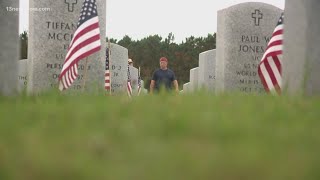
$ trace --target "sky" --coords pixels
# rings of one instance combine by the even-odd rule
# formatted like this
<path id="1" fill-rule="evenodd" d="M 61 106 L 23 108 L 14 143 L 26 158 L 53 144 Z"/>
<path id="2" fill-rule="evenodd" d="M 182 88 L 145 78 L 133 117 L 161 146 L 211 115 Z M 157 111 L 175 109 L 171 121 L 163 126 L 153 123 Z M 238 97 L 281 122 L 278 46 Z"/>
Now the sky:
<path id="1" fill-rule="evenodd" d="M 278 7 L 284 9 L 285 0 L 197 0 L 193 1 L 189 0 L 107 0 L 106 36 L 120 40 L 123 36 L 127 35 L 136 40 L 152 35 L 158 34 L 164 38 L 171 32 L 175 35 L 175 42 L 179 43 L 192 35 L 196 37 L 207 36 L 209 33 L 212 34 L 217 31 L 217 11 L 239 3 L 248 2 L 264 2 Z M 28 29 L 28 14 L 29 0 L 20 0 L 20 33 Z"/>

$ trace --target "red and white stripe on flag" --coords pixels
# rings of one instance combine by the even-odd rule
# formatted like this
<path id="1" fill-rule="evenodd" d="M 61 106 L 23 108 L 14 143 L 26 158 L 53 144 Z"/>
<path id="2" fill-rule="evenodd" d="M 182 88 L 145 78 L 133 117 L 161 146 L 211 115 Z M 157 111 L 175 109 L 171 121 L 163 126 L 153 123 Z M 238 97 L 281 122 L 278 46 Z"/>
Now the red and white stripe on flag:
<path id="1" fill-rule="evenodd" d="M 132 91 L 133 93 L 131 82 L 130 68 L 128 64 L 127 77 L 128 75 L 127 84 L 127 93 L 130 98 L 132 97 Z"/>
<path id="2" fill-rule="evenodd" d="M 100 51 L 101 47 L 101 42 L 99 25 L 99 21 L 98 17 L 97 10 L 96 0 L 84 0 L 83 7 L 79 19 L 78 26 L 69 46 L 68 50 L 62 70 L 59 76 L 59 88 L 61 91 L 69 88 L 78 76 L 78 63 L 80 60 L 85 58 L 96 52 Z"/>
<path id="3" fill-rule="evenodd" d="M 105 75 L 105 89 L 109 91 L 111 90 L 110 77 L 110 70 L 106 70 Z"/>
<path id="4" fill-rule="evenodd" d="M 284 18 L 283 14 L 282 14 L 274 31 L 271 39 L 268 44 L 267 48 L 262 58 L 258 68 L 258 73 L 266 92 L 274 94 L 281 94 L 281 90 L 282 78 L 281 74 L 282 72 L 281 64 L 283 51 L 283 18 Z"/>
<path id="5" fill-rule="evenodd" d="M 142 87 L 141 81 L 140 68 L 139 66 L 138 73 L 138 96 L 139 96 L 141 92 L 141 87 L 142 89 L 141 85 Z"/>
<path id="6" fill-rule="evenodd" d="M 129 97 L 132 97 L 132 87 L 131 82 L 132 81 L 128 80 L 127 85 L 127 92 Z"/>
<path id="7" fill-rule="evenodd" d="M 109 49 L 108 47 L 106 50 L 106 59 L 105 74 L 105 90 L 110 91 L 111 91 L 111 84 L 110 69 L 110 62 L 109 58 L 110 54 Z"/>

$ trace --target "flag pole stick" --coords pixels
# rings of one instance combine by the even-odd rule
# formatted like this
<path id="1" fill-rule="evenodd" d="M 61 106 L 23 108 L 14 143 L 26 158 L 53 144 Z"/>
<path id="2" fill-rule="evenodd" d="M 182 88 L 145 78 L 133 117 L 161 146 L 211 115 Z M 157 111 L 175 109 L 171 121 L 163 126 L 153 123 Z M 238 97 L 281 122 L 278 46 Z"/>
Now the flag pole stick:
<path id="1" fill-rule="evenodd" d="M 82 92 L 84 92 L 86 83 L 87 72 L 88 66 L 88 58 L 87 56 L 85 63 L 85 70 L 83 79 Z"/>
<path id="2" fill-rule="evenodd" d="M 141 80 L 140 71 L 140 67 L 139 65 L 138 74 L 138 79 L 139 83 L 138 81 L 139 84 L 137 85 L 141 87 L 138 87 L 138 97 L 140 94 L 139 90 L 140 92 L 142 87 L 141 86 Z"/>
<path id="3" fill-rule="evenodd" d="M 109 94 L 112 95 L 112 83 L 111 85 L 112 81 L 110 68 L 111 66 L 111 51 L 110 47 L 111 47 L 110 43 L 110 39 L 108 37 L 108 50 L 109 64 L 109 69 L 110 77 L 109 75 L 110 81 L 109 79 L 110 83 L 110 89 Z"/>

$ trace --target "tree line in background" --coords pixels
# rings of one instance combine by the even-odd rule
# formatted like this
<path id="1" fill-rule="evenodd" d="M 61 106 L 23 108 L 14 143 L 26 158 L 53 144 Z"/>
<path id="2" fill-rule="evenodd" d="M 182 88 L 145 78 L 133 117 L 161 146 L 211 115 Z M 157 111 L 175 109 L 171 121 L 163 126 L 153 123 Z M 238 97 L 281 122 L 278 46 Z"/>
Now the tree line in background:
<path id="1" fill-rule="evenodd" d="M 174 35 L 170 33 L 164 40 L 160 35 L 155 35 L 149 36 L 140 40 L 134 40 L 130 37 L 126 35 L 120 40 L 110 38 L 110 42 L 117 44 L 124 47 L 128 49 L 129 54 L 129 58 L 133 60 L 135 68 L 141 66 L 141 76 L 145 83 L 145 88 L 148 89 L 153 71 L 159 68 L 159 61 L 160 57 L 164 56 L 168 58 L 169 62 L 169 68 L 174 71 L 179 82 L 180 88 L 184 83 L 189 82 L 190 69 L 198 66 L 199 53 L 216 48 L 216 34 L 208 34 L 207 37 L 196 37 L 192 36 L 187 38 L 182 43 L 178 44 L 174 42 Z M 21 45 L 20 50 L 20 59 L 27 59 L 27 53 L 28 35 L 26 31 L 20 34 L 20 41 Z M 107 43 L 109 38 L 106 38 Z"/>

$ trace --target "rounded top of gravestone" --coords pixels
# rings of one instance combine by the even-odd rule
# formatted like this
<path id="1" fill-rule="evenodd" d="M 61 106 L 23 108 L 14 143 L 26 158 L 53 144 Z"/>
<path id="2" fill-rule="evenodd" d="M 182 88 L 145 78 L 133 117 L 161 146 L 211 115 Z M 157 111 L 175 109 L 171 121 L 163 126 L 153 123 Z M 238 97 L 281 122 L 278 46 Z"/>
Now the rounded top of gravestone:
<path id="1" fill-rule="evenodd" d="M 212 49 L 212 50 L 205 51 L 199 54 L 199 62 L 199 66 L 201 66 L 200 64 L 201 64 L 205 61 L 210 58 L 211 60 L 211 57 L 214 61 L 215 59 L 216 53 L 216 49 Z"/>
<path id="2" fill-rule="evenodd" d="M 110 45 L 112 48 L 119 49 L 123 49 L 128 50 L 128 49 L 124 47 L 114 43 L 110 43 Z"/>
<path id="3" fill-rule="evenodd" d="M 223 9 L 221 10 L 234 10 L 238 9 L 237 10 L 245 8 L 254 8 L 252 7 L 256 8 L 258 7 L 263 8 L 276 9 L 280 9 L 280 8 L 273 5 L 261 2 L 243 2 L 245 3 L 241 3 L 234 5 L 231 6 Z"/>
<path id="4" fill-rule="evenodd" d="M 217 50 L 215 49 L 211 49 L 213 50 L 208 50 L 200 53 L 200 55 L 203 54 L 213 53 Z"/>
<path id="5" fill-rule="evenodd" d="M 283 10 L 275 6 L 266 3 L 256 2 L 248 2 L 244 3 L 241 3 L 222 10 L 218 11 L 218 34 L 217 41 L 223 37 L 224 37 L 224 41 L 217 43 L 217 47 L 224 46 L 228 44 L 231 45 L 231 43 L 236 37 L 231 35 L 242 34 L 240 35 L 255 36 L 262 33 L 266 34 L 271 35 L 276 25 Z"/>
<path id="6" fill-rule="evenodd" d="M 115 57 L 120 58 L 121 56 L 121 61 L 125 61 L 122 63 L 125 63 L 125 65 L 128 58 L 128 49 L 119 45 L 114 43 L 110 43 L 110 51 L 111 49 L 110 53 L 111 57 L 110 59 L 114 58 Z"/>

